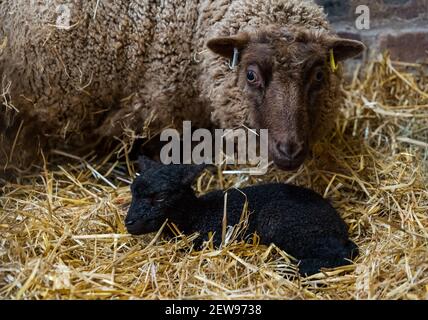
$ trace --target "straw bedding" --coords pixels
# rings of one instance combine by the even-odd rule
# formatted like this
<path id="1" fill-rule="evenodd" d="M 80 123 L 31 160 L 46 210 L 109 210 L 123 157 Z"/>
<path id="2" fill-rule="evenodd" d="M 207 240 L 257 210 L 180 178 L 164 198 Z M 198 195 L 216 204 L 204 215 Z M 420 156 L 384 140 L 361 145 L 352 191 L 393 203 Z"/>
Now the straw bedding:
<path id="1" fill-rule="evenodd" d="M 202 251 L 192 249 L 192 235 L 165 240 L 160 233 L 134 237 L 127 235 L 123 220 L 131 199 L 128 183 L 136 171 L 125 155 L 128 146 L 123 143 L 105 159 L 97 159 L 92 153 L 82 160 L 57 151 L 58 162 L 46 164 L 39 176 L 26 177 L 17 184 L 7 184 L 0 193 L 0 299 L 167 299 L 171 298 L 234 299 L 428 299 L 428 80 L 426 66 L 393 62 L 385 55 L 369 64 L 344 85 L 347 97 L 334 131 L 326 140 L 316 145 L 312 158 L 296 173 L 281 172 L 273 168 L 263 178 L 240 175 L 223 175 L 220 168 L 217 174 L 205 172 L 194 187 L 200 193 L 219 188 L 239 187 L 262 181 L 282 181 L 311 187 L 331 200 L 348 224 L 351 237 L 360 247 L 360 256 L 353 265 L 322 272 L 309 278 L 298 277 L 292 258 L 272 245 L 268 247 L 257 245 L 257 236 L 248 242 L 229 242 L 216 251 L 208 241 Z"/>

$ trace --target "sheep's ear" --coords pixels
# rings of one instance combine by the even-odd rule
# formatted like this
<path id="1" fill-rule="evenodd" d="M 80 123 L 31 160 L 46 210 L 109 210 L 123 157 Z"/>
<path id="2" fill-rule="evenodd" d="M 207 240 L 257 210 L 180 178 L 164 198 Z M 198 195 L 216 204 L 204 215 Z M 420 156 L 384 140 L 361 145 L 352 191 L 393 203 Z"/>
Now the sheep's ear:
<path id="1" fill-rule="evenodd" d="M 227 37 L 220 37 L 212 39 L 207 42 L 207 47 L 212 51 L 217 54 L 227 58 L 232 58 L 235 48 L 240 51 L 245 48 L 248 44 L 250 39 L 248 33 L 239 33 L 238 35 Z"/>
<path id="2" fill-rule="evenodd" d="M 139 171 L 142 172 L 143 172 L 151 168 L 154 168 L 160 166 L 161 164 L 157 162 L 152 160 L 145 156 L 139 156 L 138 161 L 139 167 Z"/>
<path id="3" fill-rule="evenodd" d="M 335 59 L 338 61 L 342 61 L 357 56 L 366 49 L 366 46 L 360 41 L 336 37 L 329 39 L 328 48 L 333 50 Z"/>
<path id="4" fill-rule="evenodd" d="M 199 164 L 201 165 L 186 165 L 183 172 L 182 179 L 182 181 L 181 179 L 183 185 L 191 185 L 196 178 L 206 169 L 214 166 L 210 165 L 204 164 Z"/>

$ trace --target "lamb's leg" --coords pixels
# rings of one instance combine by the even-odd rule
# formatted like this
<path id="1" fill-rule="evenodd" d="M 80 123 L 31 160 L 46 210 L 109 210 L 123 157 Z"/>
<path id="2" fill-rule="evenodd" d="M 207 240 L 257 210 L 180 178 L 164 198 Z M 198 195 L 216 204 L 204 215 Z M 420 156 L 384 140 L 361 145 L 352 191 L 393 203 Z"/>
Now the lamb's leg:
<path id="1" fill-rule="evenodd" d="M 303 259 L 300 261 L 299 268 L 300 274 L 303 276 L 309 276 L 320 272 L 321 268 L 334 268 L 345 265 L 349 265 L 351 262 L 343 258 L 330 258 L 332 259 L 324 258 L 309 258 L 307 259 Z"/>
<path id="2" fill-rule="evenodd" d="M 290 253 L 300 259 L 307 258 L 330 259 L 353 259 L 358 256 L 358 248 L 352 241 L 342 237 L 330 236 L 318 236 L 312 237 L 308 236 L 305 238 L 300 238 L 300 248 L 293 248 Z"/>

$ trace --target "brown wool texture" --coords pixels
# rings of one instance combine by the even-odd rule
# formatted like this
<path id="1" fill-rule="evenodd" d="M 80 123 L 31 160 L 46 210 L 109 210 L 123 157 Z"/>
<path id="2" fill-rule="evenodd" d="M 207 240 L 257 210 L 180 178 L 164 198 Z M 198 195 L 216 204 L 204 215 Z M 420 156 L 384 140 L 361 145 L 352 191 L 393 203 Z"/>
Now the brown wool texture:
<path id="1" fill-rule="evenodd" d="M 237 73 L 229 69 L 227 60 L 206 50 L 206 42 L 213 37 L 234 35 L 243 31 L 254 32 L 270 25 L 302 27 L 325 33 L 332 33 L 322 9 L 310 1 L 284 0 L 255 1 L 251 0 L 150 1 L 75 1 L 69 2 L 70 16 L 70 27 L 65 29 L 55 25 L 61 13 L 56 5 L 45 7 L 37 1 L 1 1 L 0 6 L 0 68 L 3 102 L 0 108 L 0 168 L 24 167 L 41 155 L 37 150 L 57 148 L 68 150 L 91 146 L 101 139 L 119 136 L 128 129 L 140 134 L 149 118 L 151 129 L 156 130 L 183 120 L 191 120 L 194 126 L 232 128 L 246 123 L 251 126 L 251 114 L 242 99 Z M 328 108 L 321 116 L 326 130 L 333 119 L 327 121 L 338 106 L 340 73 L 331 74 Z"/>

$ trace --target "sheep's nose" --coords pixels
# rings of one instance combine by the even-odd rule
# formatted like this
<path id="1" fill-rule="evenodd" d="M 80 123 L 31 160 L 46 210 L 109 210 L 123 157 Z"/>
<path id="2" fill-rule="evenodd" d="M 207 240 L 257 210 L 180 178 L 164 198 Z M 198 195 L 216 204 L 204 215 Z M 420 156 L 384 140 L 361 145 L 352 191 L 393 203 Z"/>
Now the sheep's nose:
<path id="1" fill-rule="evenodd" d="M 304 152 L 303 144 L 300 144 L 292 142 L 279 142 L 281 143 L 277 143 L 277 149 L 280 155 L 283 156 L 286 160 L 291 161 L 301 158 Z"/>

